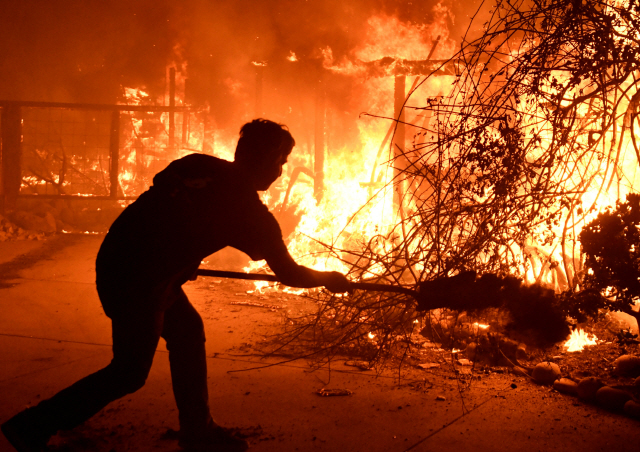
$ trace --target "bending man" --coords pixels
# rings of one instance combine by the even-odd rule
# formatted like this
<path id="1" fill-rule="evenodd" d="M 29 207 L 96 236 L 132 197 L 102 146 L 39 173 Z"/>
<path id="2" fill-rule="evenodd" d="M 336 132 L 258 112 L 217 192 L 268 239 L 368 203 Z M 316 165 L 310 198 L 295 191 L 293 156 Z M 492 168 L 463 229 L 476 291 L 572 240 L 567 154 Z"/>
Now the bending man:
<path id="1" fill-rule="evenodd" d="M 295 263 L 287 250 L 277 221 L 260 200 L 257 192 L 265 190 L 279 177 L 295 142 L 286 127 L 260 118 L 241 127 L 234 163 L 203 154 L 192 154 L 173 162 L 154 177 L 152 187 L 124 210 L 112 225 L 101 246 L 96 261 L 97 289 L 104 311 L 112 319 L 113 342 L 113 359 L 108 366 L 86 377 L 47 400 L 18 414 L 2 425 L 2 432 L 19 451 L 44 451 L 49 438 L 60 430 L 69 430 L 84 422 L 112 401 L 136 391 L 144 386 L 160 336 L 164 338 L 168 349 L 173 389 L 179 413 L 181 447 L 195 451 L 241 451 L 247 448 L 246 441 L 236 438 L 214 422 L 209 411 L 204 329 L 201 317 L 190 303 L 181 286 L 191 279 L 203 258 L 228 246 L 241 250 L 255 260 L 265 259 L 282 283 L 294 287 L 306 288 L 324 286 L 335 293 L 349 290 L 348 280 L 341 273 L 316 271 Z"/>

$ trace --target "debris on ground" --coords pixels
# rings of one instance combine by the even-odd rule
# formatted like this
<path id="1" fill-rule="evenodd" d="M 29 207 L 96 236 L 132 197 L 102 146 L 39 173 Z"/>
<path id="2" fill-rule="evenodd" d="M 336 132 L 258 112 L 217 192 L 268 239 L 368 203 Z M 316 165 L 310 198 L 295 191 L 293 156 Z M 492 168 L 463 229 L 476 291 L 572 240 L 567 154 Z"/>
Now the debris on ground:
<path id="1" fill-rule="evenodd" d="M 269 309 L 282 309 L 286 307 L 285 305 L 273 305 L 260 302 L 242 301 L 233 301 L 235 302 L 230 302 L 231 305 L 236 305 L 253 307 L 257 307 Z"/>
<path id="2" fill-rule="evenodd" d="M 429 369 L 436 368 L 440 367 L 440 364 L 436 363 L 421 363 L 423 364 L 418 364 L 418 368 L 419 367 L 423 369 Z"/>
<path id="3" fill-rule="evenodd" d="M 43 240 L 45 236 L 44 232 L 36 232 L 24 229 L 16 225 L 6 218 L 0 215 L 0 241 L 15 240 Z"/>
<path id="4" fill-rule="evenodd" d="M 367 371 L 372 369 L 372 366 L 368 362 L 360 360 L 349 360 L 344 363 L 346 366 L 355 367 L 361 370 L 363 370 Z"/>
<path id="5" fill-rule="evenodd" d="M 341 396 L 349 396 L 353 395 L 353 392 L 347 389 L 333 389 L 323 388 L 317 391 L 316 390 L 316 394 L 322 397 Z"/>

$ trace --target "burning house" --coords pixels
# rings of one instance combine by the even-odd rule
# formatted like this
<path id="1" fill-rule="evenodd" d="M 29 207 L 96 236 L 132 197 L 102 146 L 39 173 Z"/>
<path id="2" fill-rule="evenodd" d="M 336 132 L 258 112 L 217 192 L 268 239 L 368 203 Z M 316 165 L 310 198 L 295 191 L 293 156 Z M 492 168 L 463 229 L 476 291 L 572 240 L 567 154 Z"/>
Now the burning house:
<path id="1" fill-rule="evenodd" d="M 266 118 L 287 126 L 296 143 L 281 176 L 259 196 L 279 223 L 287 248 L 296 262 L 317 271 L 344 273 L 352 284 L 349 293 L 331 293 L 320 288 L 293 288 L 280 284 L 267 263 L 227 248 L 201 261 L 198 280 L 185 286 L 194 305 L 217 329 L 206 333 L 224 346 L 211 356 L 260 356 L 263 361 L 225 371 L 245 375 L 305 358 L 314 371 L 368 372 L 410 387 L 413 392 L 395 411 L 426 395 L 430 402 L 461 401 L 460 417 L 438 424 L 438 434 L 484 405 L 478 387 L 489 378 L 508 378 L 511 386 L 552 387 L 557 400 L 581 400 L 609 429 L 622 418 L 624 435 L 640 416 L 640 362 L 638 332 L 640 282 L 639 122 L 640 7 L 635 0 L 591 2 L 564 0 L 504 2 L 336 2 L 151 2 L 145 0 L 97 6 L 75 1 L 64 14 L 53 5 L 11 5 L 3 22 L 0 85 L 0 257 L 5 244 L 0 291 L 34 278 L 29 269 L 68 247 L 94 253 L 115 219 L 153 185 L 153 178 L 173 161 L 195 153 L 233 161 L 239 127 L 253 119 Z M 109 342 L 96 293 L 91 306 L 77 300 L 83 316 L 102 316 L 96 327 L 82 327 L 69 334 L 37 332 L 26 307 L 7 308 L 0 336 L 88 344 Z M 299 439 L 286 443 L 287 427 L 279 427 L 278 440 L 238 406 L 229 409 L 240 426 L 232 432 L 259 450 L 336 450 L 315 427 L 295 427 Z M 125 450 L 118 419 L 108 414 L 82 431 L 54 437 L 54 450 Z M 431 433 L 403 431 L 403 446 L 383 441 L 381 448 L 348 439 L 339 448 L 354 450 L 427 450 Z M 174 450 L 178 433 L 170 425 L 163 434 L 153 433 L 155 448 Z M 15 356 L 7 352 L 5 385 L 24 376 Z M 314 396 L 355 395 L 324 380 Z M 432 390 L 440 379 L 456 381 L 455 393 L 445 396 Z M 256 322 L 256 331 L 230 319 L 229 309 Z M 220 331 L 243 331 L 242 342 L 221 338 Z M 265 390 L 243 380 L 245 396 Z M 149 436 L 131 450 L 151 450 Z M 528 437 L 528 448 L 553 444 Z M 37 361 L 44 352 L 29 350 L 26 355 Z M 6 397 L 13 414 L 22 405 Z M 369 384 L 359 386 L 375 403 Z M 149 397 L 148 401 L 165 406 L 165 399 Z M 46 393 L 55 393 L 61 385 L 48 385 Z M 308 443 L 301 431 L 314 432 Z M 448 437 L 441 449 L 454 447 Z"/>

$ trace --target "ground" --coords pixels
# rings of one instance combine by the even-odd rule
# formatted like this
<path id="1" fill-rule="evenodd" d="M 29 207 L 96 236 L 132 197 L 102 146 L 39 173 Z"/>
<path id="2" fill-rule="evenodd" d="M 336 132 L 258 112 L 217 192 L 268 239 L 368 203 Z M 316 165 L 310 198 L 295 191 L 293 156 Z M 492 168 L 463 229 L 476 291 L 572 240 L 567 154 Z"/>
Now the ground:
<path id="1" fill-rule="evenodd" d="M 280 330 L 283 312 L 314 309 L 309 299 L 282 293 L 248 294 L 254 285 L 250 282 L 201 278 L 184 288 L 205 321 L 207 339 L 210 398 L 214 418 L 222 425 L 234 428 L 250 442 L 252 451 L 438 451 L 461 450 L 486 451 L 636 451 L 640 442 L 640 422 L 584 403 L 501 368 L 482 370 L 462 382 L 444 353 L 436 356 L 440 366 L 425 370 L 410 366 L 401 372 L 361 371 L 337 359 L 330 367 L 312 371 L 305 361 L 287 361 L 284 357 L 263 358 L 257 349 L 265 337 Z M 106 365 L 110 359 L 110 322 L 102 311 L 94 286 L 94 260 L 102 235 L 65 234 L 44 239 L 0 242 L 0 422 Z M 167 352 L 161 343 L 145 388 L 112 404 L 82 426 L 55 436 L 50 443 L 53 451 L 180 451 L 175 438 L 177 414 L 172 397 Z M 350 390 L 351 396 L 321 397 L 316 392 L 323 388 Z M 0 452 L 12 450 L 4 438 L 0 436 Z M 567 370 L 578 355 L 564 356 Z M 226 262 L 213 259 L 208 263 L 219 268 Z M 259 302 L 267 307 L 250 306 Z"/>

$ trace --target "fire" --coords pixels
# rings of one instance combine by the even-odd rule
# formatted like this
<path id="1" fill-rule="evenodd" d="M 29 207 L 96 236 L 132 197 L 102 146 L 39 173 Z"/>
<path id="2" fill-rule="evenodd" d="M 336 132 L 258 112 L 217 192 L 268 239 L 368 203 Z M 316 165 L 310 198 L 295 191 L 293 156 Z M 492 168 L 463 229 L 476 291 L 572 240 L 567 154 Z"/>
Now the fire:
<path id="1" fill-rule="evenodd" d="M 298 58 L 294 51 L 290 51 L 289 55 L 286 58 L 287 60 L 291 62 L 295 62 L 298 61 Z"/>
<path id="2" fill-rule="evenodd" d="M 431 41 L 438 36 L 443 36 L 443 43 L 449 37 L 445 22 L 449 12 L 439 4 L 434 7 L 435 21 L 429 24 L 415 24 L 402 22 L 397 17 L 384 15 L 373 16 L 368 19 L 368 29 L 366 37 L 363 43 L 355 52 L 356 59 L 363 61 L 371 61 L 386 57 L 391 57 L 412 60 L 420 60 L 425 59 L 433 45 Z M 446 49 L 442 47 L 437 55 L 450 56 L 453 52 L 453 43 L 449 42 Z"/>
<path id="3" fill-rule="evenodd" d="M 587 346 L 597 345 L 597 337 L 594 335 L 589 335 L 582 329 L 574 329 L 569 338 L 562 346 L 567 349 L 567 352 L 573 352 L 582 351 L 586 345 Z"/>
<path id="4" fill-rule="evenodd" d="M 287 238 L 290 251 L 298 262 L 319 270 L 335 270 L 343 272 L 350 270 L 349 256 L 340 250 L 359 249 L 373 237 L 385 237 L 398 223 L 398 213 L 394 207 L 392 179 L 393 148 L 390 138 L 386 138 L 393 125 L 392 121 L 377 119 L 394 117 L 394 75 L 372 76 L 365 71 L 365 64 L 385 58 L 405 60 L 444 59 L 453 55 L 455 44 L 450 38 L 446 25 L 450 14 L 440 3 L 433 8 L 433 22 L 428 24 L 405 23 L 396 17 L 382 14 L 367 19 L 367 31 L 362 42 L 337 61 L 330 46 L 319 48 L 325 71 L 360 78 L 359 88 L 350 94 L 359 111 L 365 111 L 373 115 L 354 118 L 355 138 L 340 147 L 327 144 L 324 165 L 324 191 L 321 201 L 315 196 L 313 176 L 314 158 L 311 145 L 303 143 L 308 137 L 295 136 L 299 143 L 283 176 L 270 191 L 263 194 L 263 200 L 277 216 L 291 210 L 299 219 L 292 234 Z M 577 178 L 573 181 L 583 207 L 581 213 L 556 226 L 554 231 L 559 238 L 567 231 L 576 231 L 604 205 L 611 204 L 636 183 L 626 175 L 635 175 L 636 156 L 627 138 L 616 167 L 611 166 L 608 174 L 619 171 L 624 174 L 628 184 L 607 190 L 601 188 L 605 177 L 594 176 L 592 186 L 581 186 Z M 438 100 L 447 94 L 455 77 L 446 75 L 437 77 L 407 76 L 405 119 L 407 126 L 406 149 L 411 152 L 412 142 L 419 145 L 427 139 L 426 134 L 416 138 L 417 132 L 429 129 L 437 119 L 420 108 L 409 108 Z M 528 282 L 540 282 L 552 285 L 559 291 L 566 288 L 572 276 L 567 274 L 567 262 L 579 260 L 579 246 L 564 250 L 557 241 L 542 244 L 538 237 L 534 237 L 525 246 L 529 261 L 523 265 L 522 273 L 527 275 Z M 139 194 L 138 174 L 139 168 L 150 168 L 152 164 L 134 143 L 142 143 L 143 147 L 168 147 L 165 133 L 145 137 L 143 120 L 132 115 L 130 123 L 130 139 L 122 156 L 120 182 L 124 194 Z M 176 147 L 167 151 L 166 159 L 171 160 L 192 152 L 202 152 L 205 148 L 204 128 L 191 118 L 189 129 L 176 127 Z M 234 144 L 232 139 L 223 138 L 233 134 L 216 129 L 211 135 L 216 144 L 207 152 L 232 161 Z M 186 64 L 172 64 L 176 69 L 176 106 L 186 106 L 184 95 Z M 229 78 L 222 81 L 231 93 L 244 101 L 252 88 L 244 81 Z M 149 94 L 143 89 L 124 88 L 126 103 L 140 104 L 149 101 Z M 374 251 L 383 253 L 393 248 L 391 241 L 380 240 L 372 244 Z M 367 278 L 383 272 L 385 268 L 372 266 L 355 277 Z M 253 71 L 270 69 L 274 65 L 256 58 L 251 63 Z M 294 166 L 306 168 L 310 172 L 301 174 L 295 184 L 289 185 Z M 261 271 L 267 266 L 265 262 L 251 263 L 247 271 Z M 163 113 L 160 118 L 164 131 L 168 129 L 168 113 Z M 292 62 L 301 60 L 292 49 L 285 58 Z M 177 121 L 184 121 L 190 117 L 187 113 L 176 113 Z M 542 133 L 540 149 L 551 139 Z M 526 157 L 532 161 L 536 159 L 535 148 Z M 602 139 L 609 143 L 615 138 L 609 134 Z M 330 245 L 336 251 L 326 252 L 326 245 Z M 290 192 L 285 204 L 285 193 L 289 187 Z M 486 325 L 475 325 L 475 329 L 484 329 Z M 166 97 L 157 103 L 166 104 Z M 327 125 L 327 135 L 333 133 Z M 415 270 L 422 271 L 417 264 Z"/>
<path id="5" fill-rule="evenodd" d="M 474 331 L 476 334 L 481 330 L 485 330 L 489 328 L 490 326 L 490 325 L 478 323 L 479 322 L 475 322 L 473 325 L 474 327 Z"/>
<path id="6" fill-rule="evenodd" d="M 251 294 L 255 293 L 259 293 L 261 294 L 263 293 L 263 289 L 269 287 L 269 282 L 263 281 L 256 281 L 254 282 L 255 286 L 255 289 L 246 292 Z"/>

